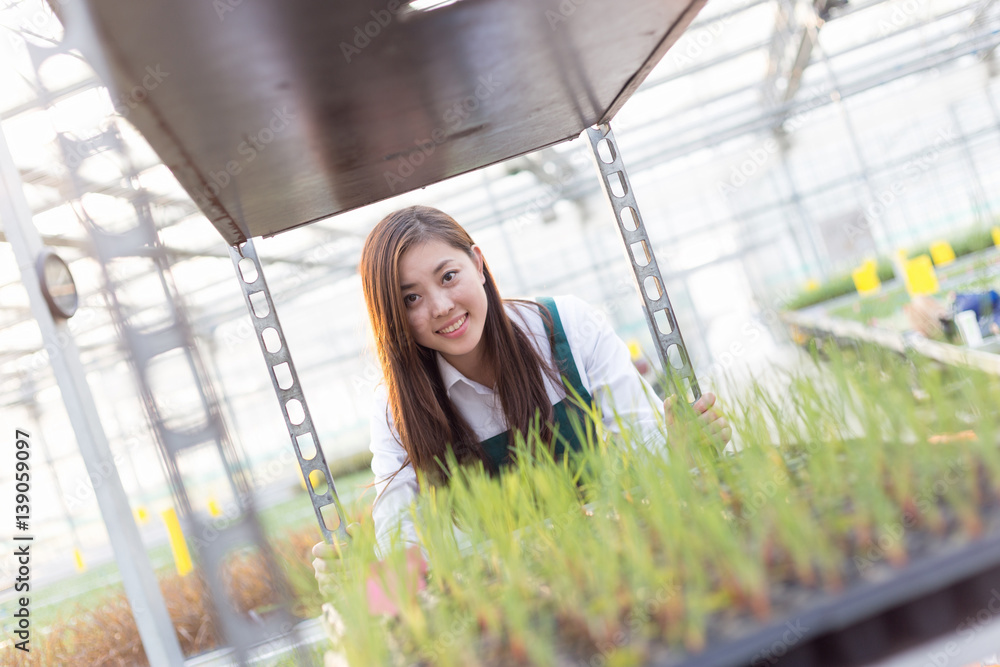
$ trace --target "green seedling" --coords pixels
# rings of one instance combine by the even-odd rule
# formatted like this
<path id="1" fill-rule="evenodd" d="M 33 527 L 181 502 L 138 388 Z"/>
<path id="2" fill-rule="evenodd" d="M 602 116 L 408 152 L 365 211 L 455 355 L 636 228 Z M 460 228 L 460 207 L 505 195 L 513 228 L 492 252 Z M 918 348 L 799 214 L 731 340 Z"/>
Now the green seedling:
<path id="1" fill-rule="evenodd" d="M 740 447 L 720 448 L 681 410 L 665 436 L 666 449 L 647 448 L 643 433 L 619 413 L 607 427 L 595 406 L 583 406 L 584 418 L 575 426 L 586 446 L 565 457 L 553 457 L 534 429 L 514 441 L 517 465 L 493 477 L 480 468 L 454 469 L 447 485 L 433 486 L 425 478 L 413 517 L 429 565 L 426 591 L 385 585 L 396 592 L 397 615 L 386 618 L 369 613 L 365 587 L 375 559 L 370 525 L 352 547 L 352 559 L 334 601 L 345 626 L 339 641 L 352 664 L 472 665 L 586 663 L 598 655 L 636 665 L 658 647 L 695 653 L 713 636 L 769 620 L 794 608 L 794 601 L 862 584 L 925 554 L 911 551 L 911 537 L 921 532 L 948 541 L 977 539 L 1000 485 L 1000 411 L 998 380 L 971 371 L 941 370 L 919 362 L 858 349 L 827 348 L 823 360 L 792 374 L 776 375 L 723 402 Z M 402 545 L 388 556 L 384 571 L 407 577 Z"/>

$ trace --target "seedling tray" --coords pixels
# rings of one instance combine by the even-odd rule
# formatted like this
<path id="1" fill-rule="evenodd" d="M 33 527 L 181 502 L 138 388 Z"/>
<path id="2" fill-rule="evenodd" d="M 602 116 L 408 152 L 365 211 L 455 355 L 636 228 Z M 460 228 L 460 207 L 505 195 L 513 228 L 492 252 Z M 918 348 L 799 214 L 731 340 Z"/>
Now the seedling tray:
<path id="1" fill-rule="evenodd" d="M 786 312 L 781 315 L 783 322 L 800 332 L 821 338 L 831 338 L 839 344 L 869 343 L 899 354 L 915 353 L 921 356 L 943 364 L 959 367 L 970 367 L 1000 376 L 1000 355 L 994 347 L 972 348 L 928 339 L 911 333 L 905 334 L 877 327 L 870 327 L 857 322 L 795 312 Z"/>
<path id="2" fill-rule="evenodd" d="M 427 539 L 431 572 L 427 598 L 403 599 L 411 611 L 373 630 L 365 607 L 367 566 L 363 559 L 343 590 L 343 646 L 359 664 L 382 664 L 397 658 L 421 664 L 559 665 L 596 664 L 667 667 L 789 665 L 844 667 L 865 665 L 935 643 L 953 642 L 969 652 L 984 650 L 982 626 L 1000 614 L 1000 384 L 986 374 L 954 373 L 938 366 L 865 349 L 843 355 L 829 345 L 827 369 L 795 377 L 773 394 L 757 389 L 733 413 L 744 439 L 739 456 L 725 456 L 694 434 L 679 430 L 669 461 L 638 449 L 611 447 L 582 451 L 578 468 L 540 458 L 497 480 L 475 471 L 423 499 L 422 528 Z M 483 558 L 469 558 L 452 539 L 456 516 L 474 543 L 484 545 Z M 579 512 L 571 490 L 581 480 L 591 511 Z M 405 568 L 402 552 L 394 552 L 393 569 Z"/>
<path id="3" fill-rule="evenodd" d="M 841 595 L 824 594 L 822 600 L 740 638 L 728 641 L 721 637 L 709 637 L 710 648 L 698 654 L 682 658 L 662 656 L 648 663 L 660 667 L 723 667 L 776 665 L 802 667 L 846 667 L 869 664 L 948 633 L 957 633 L 956 642 L 959 646 L 970 639 L 979 626 L 1000 614 L 1000 535 L 995 534 L 963 545 L 953 545 L 901 568 L 885 567 L 878 572 L 877 581 L 858 582 Z"/>

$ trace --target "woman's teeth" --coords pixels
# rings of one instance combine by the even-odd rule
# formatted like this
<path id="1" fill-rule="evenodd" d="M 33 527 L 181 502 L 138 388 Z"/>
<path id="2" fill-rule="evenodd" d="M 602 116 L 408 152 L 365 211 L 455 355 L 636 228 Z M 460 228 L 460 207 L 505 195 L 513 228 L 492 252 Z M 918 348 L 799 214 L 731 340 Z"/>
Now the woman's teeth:
<path id="1" fill-rule="evenodd" d="M 440 330 L 439 333 L 445 334 L 450 333 L 455 331 L 463 325 L 468 315 L 461 317 L 461 319 L 452 326 Z"/>

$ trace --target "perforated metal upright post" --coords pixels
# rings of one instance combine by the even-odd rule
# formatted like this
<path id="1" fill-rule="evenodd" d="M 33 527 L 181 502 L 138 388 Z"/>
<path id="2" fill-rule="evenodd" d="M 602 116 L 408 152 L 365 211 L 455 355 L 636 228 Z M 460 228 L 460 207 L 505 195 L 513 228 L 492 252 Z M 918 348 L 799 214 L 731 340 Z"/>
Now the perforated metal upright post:
<path id="1" fill-rule="evenodd" d="M 204 573 L 210 596 L 209 606 L 226 642 L 234 649 L 236 662 L 243 666 L 253 661 L 258 653 L 286 649 L 294 654 L 298 664 L 312 664 L 295 629 L 297 621 L 289 611 L 290 588 L 266 539 L 255 510 L 252 491 L 241 456 L 226 429 L 215 394 L 195 343 L 188 318 L 173 277 L 150 210 L 149 193 L 137 186 L 140 181 L 115 124 L 85 142 L 63 135 L 57 137 L 65 156 L 70 182 L 79 201 L 89 185 L 80 172 L 85 160 L 100 153 L 114 156 L 113 163 L 124 166 L 118 195 L 132 205 L 135 214 L 127 230 L 113 232 L 101 227 L 81 205 L 77 210 L 90 235 L 107 288 L 107 296 L 112 315 L 135 373 L 142 403 L 149 416 L 188 544 L 194 547 L 197 564 Z M 279 602 L 265 618 L 239 612 L 232 587 L 227 584 L 226 568 L 232 556 L 247 547 L 255 548 L 267 570 Z M 181 465 L 182 458 L 196 454 L 215 453 L 233 496 L 231 502 L 224 502 L 225 516 L 216 521 L 193 509 L 188 489 L 190 482 Z M 185 393 L 193 399 L 183 425 L 174 422 L 163 396 L 163 385 L 154 381 L 154 368 L 172 355 L 180 378 L 186 370 L 190 385 Z M 116 266 L 147 259 L 146 275 L 153 277 L 161 290 L 149 289 L 142 296 L 163 307 L 158 317 L 142 318 L 142 303 L 127 303 L 118 296 L 128 294 L 128 278 L 117 275 Z"/>
<path id="2" fill-rule="evenodd" d="M 307 406 L 306 402 L 252 239 L 229 249 L 258 340 L 280 405 L 297 459 L 308 489 L 321 532 L 327 542 L 331 542 L 334 531 L 341 542 L 349 539 L 346 530 L 347 521 Z M 338 518 L 338 525 L 332 529 L 327 525 L 322 509 L 334 505 Z M 325 479 L 325 486 L 314 487 L 310 473 L 319 471 Z"/>
<path id="3" fill-rule="evenodd" d="M 153 667 L 174 667 L 183 662 L 183 654 L 141 537 L 132 517 L 127 498 L 90 388 L 76 342 L 65 320 L 55 318 L 45 301 L 38 275 L 32 270 L 43 247 L 41 236 L 33 224 L 31 208 L 24 193 L 20 172 L 10 153 L 4 134 L 0 128 L 0 217 L 20 270 L 21 279 L 29 298 L 29 306 L 39 328 L 51 368 L 60 389 L 68 418 L 73 427 L 86 471 L 94 482 L 93 492 L 105 524 L 109 542 L 119 567 L 122 581 L 149 664 Z M 41 487 L 39 497 L 48 491 Z"/>
<path id="4" fill-rule="evenodd" d="M 698 399 L 701 394 L 675 315 L 654 255 L 653 250 L 626 173 L 625 167 L 609 124 L 605 123 L 587 129 L 587 134 L 594 152 L 603 187 L 612 206 L 617 223 L 644 307 L 644 313 L 662 365 L 677 394 L 693 401 Z"/>
<path id="5" fill-rule="evenodd" d="M 314 664 L 295 628 L 298 620 L 289 612 L 290 588 L 263 533 L 254 506 L 253 495 L 237 448 L 225 429 L 214 393 L 194 343 L 192 332 L 153 219 L 151 204 L 154 198 L 143 187 L 115 125 L 85 142 L 59 134 L 70 182 L 79 198 L 94 187 L 89 170 L 80 169 L 94 155 L 108 150 L 116 156 L 111 164 L 126 166 L 115 185 L 104 184 L 105 193 L 128 202 L 134 210 L 134 219 L 124 218 L 112 230 L 101 227 L 80 203 L 78 213 L 89 231 L 107 285 L 111 311 L 134 370 L 144 407 L 147 411 L 188 542 L 195 547 L 195 556 L 209 586 L 211 611 L 224 639 L 234 650 L 233 660 L 242 666 L 263 654 L 290 648 L 298 665 Z M 105 83 L 113 86 L 114 65 L 107 59 L 88 2 L 62 3 L 58 12 L 66 28 L 63 41 L 51 48 L 27 45 L 36 70 L 47 57 L 80 52 Z M 180 461 L 182 457 L 198 457 L 205 453 L 217 455 L 234 498 L 222 521 L 208 520 L 193 511 Z M 279 601 L 266 615 L 239 612 L 225 569 L 237 551 L 254 546 L 265 566 Z M 199 411 L 184 415 L 187 424 L 166 419 L 169 410 L 156 402 L 164 386 L 151 381 L 151 367 L 170 354 L 179 360 L 177 372 L 188 371 L 193 382 L 188 394 Z M 124 303 L 126 276 L 111 275 L 107 266 L 114 261 L 133 266 L 144 259 L 158 282 L 135 303 Z M 162 291 L 161 309 L 154 322 L 143 322 L 141 306 L 151 296 L 156 296 L 156 286 Z M 41 98 L 52 103 L 42 78 L 36 76 Z M 180 665 L 184 660 L 179 654 L 160 664 Z M 127 501 L 116 510 L 131 519 Z M 163 633 L 176 645 L 173 627 Z M 141 621 L 144 609 L 134 608 L 137 622 Z M 145 100 L 155 93 L 147 89 Z M 117 556 L 124 572 L 123 556 Z"/>

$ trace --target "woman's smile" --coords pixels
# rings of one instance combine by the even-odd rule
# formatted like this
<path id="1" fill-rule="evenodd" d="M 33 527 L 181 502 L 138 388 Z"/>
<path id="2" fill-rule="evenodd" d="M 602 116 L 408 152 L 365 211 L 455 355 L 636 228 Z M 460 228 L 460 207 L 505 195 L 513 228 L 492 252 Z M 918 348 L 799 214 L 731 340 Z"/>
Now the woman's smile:
<path id="1" fill-rule="evenodd" d="M 437 333 L 446 337 L 453 338 L 460 336 L 467 330 L 468 317 L 468 313 L 465 313 L 450 324 L 437 331 Z"/>

